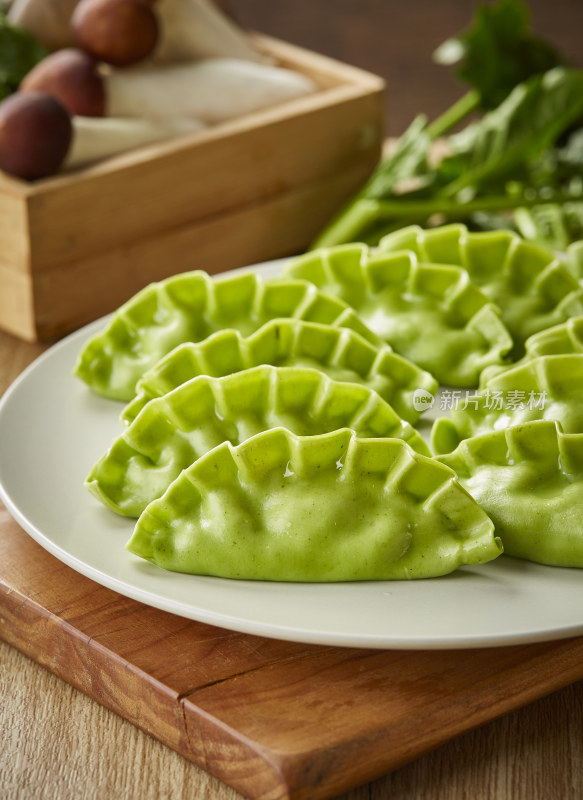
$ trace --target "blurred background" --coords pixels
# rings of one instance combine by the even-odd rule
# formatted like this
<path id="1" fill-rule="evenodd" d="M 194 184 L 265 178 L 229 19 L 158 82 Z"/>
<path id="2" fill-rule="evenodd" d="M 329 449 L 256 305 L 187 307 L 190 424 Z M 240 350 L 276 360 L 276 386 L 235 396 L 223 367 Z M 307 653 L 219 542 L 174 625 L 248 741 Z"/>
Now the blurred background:
<path id="1" fill-rule="evenodd" d="M 244 26 L 311 49 L 373 72 L 385 78 L 388 85 L 386 123 L 387 134 L 399 135 L 421 110 L 432 119 L 460 96 L 462 89 L 450 68 L 434 65 L 431 54 L 444 40 L 467 27 L 479 2 L 471 0 L 335 0 L 294 0 L 290 2 L 274 2 L 270 0 L 225 0 L 222 5 Z M 534 31 L 556 46 L 573 66 L 583 67 L 583 0 L 527 0 Z"/>

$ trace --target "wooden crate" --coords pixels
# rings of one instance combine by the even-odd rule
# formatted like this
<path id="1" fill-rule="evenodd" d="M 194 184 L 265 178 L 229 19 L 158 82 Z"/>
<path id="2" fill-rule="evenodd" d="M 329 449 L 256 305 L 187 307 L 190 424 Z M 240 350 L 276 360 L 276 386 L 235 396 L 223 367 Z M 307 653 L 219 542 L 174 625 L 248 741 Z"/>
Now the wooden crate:
<path id="1" fill-rule="evenodd" d="M 297 47 L 261 36 L 256 41 L 280 63 L 310 75 L 321 89 L 314 94 L 193 134 L 135 151 L 74 172 L 29 184 L 0 174 L 0 327 L 29 341 L 54 339 L 112 310 L 145 285 L 180 271 L 203 269 L 211 273 L 303 251 L 323 225 L 369 175 L 379 158 L 382 144 L 383 84 L 381 78 Z"/>

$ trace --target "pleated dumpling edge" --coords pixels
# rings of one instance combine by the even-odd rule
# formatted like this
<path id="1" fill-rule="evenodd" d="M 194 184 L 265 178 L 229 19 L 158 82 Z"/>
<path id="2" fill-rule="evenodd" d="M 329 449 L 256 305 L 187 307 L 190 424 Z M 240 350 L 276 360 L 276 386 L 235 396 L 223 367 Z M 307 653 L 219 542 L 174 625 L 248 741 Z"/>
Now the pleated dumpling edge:
<path id="1" fill-rule="evenodd" d="M 453 471 L 432 459 L 415 453 L 406 443 L 396 439 L 360 439 L 348 428 L 316 436 L 297 436 L 282 428 L 275 428 L 252 437 L 236 448 L 228 443 L 218 446 L 181 473 L 162 497 L 149 504 L 138 521 L 126 549 L 168 570 L 236 579 L 317 582 L 432 578 L 445 575 L 462 565 L 486 563 L 499 555 L 502 548 L 488 516 L 459 484 Z"/>

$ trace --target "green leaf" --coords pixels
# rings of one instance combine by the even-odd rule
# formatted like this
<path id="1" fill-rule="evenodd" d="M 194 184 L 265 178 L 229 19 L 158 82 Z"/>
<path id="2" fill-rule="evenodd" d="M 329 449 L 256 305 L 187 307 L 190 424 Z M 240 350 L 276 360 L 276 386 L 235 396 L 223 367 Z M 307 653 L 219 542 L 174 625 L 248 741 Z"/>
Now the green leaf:
<path id="1" fill-rule="evenodd" d="M 426 132 L 427 118 L 423 115 L 419 115 L 413 121 L 409 127 L 401 136 L 393 153 L 381 162 L 363 189 L 363 196 L 373 199 L 381 199 L 394 192 L 401 182 L 428 172 L 427 156 L 430 144 L 430 139 Z"/>
<path id="2" fill-rule="evenodd" d="M 0 100 L 16 91 L 25 75 L 40 61 L 48 55 L 48 51 L 33 37 L 26 31 L 10 24 L 4 15 L 0 13 Z"/>
<path id="3" fill-rule="evenodd" d="M 558 165 L 570 169 L 577 168 L 579 176 L 583 179 L 583 128 L 579 128 L 570 135 L 566 145 L 557 151 L 557 159 Z"/>
<path id="4" fill-rule="evenodd" d="M 356 197 L 351 200 L 327 226 L 313 243 L 310 249 L 316 249 L 353 241 L 377 241 L 383 233 L 387 233 L 387 221 L 383 219 L 377 231 L 379 201 L 395 195 L 404 181 L 413 181 L 417 192 L 410 191 L 406 194 L 410 197 L 416 193 L 425 194 L 433 182 L 433 172 L 426 161 L 431 141 L 426 128 L 427 118 L 423 115 L 418 115 L 400 138 L 393 153 L 381 161 L 372 175 Z"/>
<path id="5" fill-rule="evenodd" d="M 434 59 L 439 63 L 448 65 L 457 64 L 457 76 L 479 92 L 479 104 L 482 109 L 489 110 L 500 104 L 516 85 L 537 74 L 541 74 L 564 62 L 555 49 L 541 39 L 533 35 L 530 30 L 530 14 L 527 6 L 518 0 L 499 0 L 498 3 L 481 6 L 477 9 L 472 26 L 457 36 L 444 42 L 434 54 Z"/>
<path id="6" fill-rule="evenodd" d="M 516 178 L 525 164 L 538 158 L 548 148 L 553 146 L 564 132 L 583 115 L 583 71 L 558 67 L 517 86 L 500 106 L 449 139 L 453 154 L 442 162 L 438 169 L 438 180 L 443 187 L 442 194 L 448 197 L 457 197 L 461 200 L 470 199 L 481 189 L 493 183 Z M 468 197 L 459 195 L 465 189 Z"/>
<path id="7" fill-rule="evenodd" d="M 514 218 L 517 227 L 523 238 L 528 239 L 539 245 L 544 246 L 556 251 L 565 251 L 569 245 L 576 241 L 583 239 L 583 201 L 566 203 L 562 205 L 554 204 L 542 204 L 529 209 L 523 207 L 516 210 Z"/>

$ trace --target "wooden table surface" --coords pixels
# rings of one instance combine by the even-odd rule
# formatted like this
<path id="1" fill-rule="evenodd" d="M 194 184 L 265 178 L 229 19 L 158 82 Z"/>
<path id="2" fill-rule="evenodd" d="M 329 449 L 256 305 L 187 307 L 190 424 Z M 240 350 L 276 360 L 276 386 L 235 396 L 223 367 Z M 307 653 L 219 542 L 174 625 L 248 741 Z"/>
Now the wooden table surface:
<path id="1" fill-rule="evenodd" d="M 127 800 L 155 800 L 237 800 L 239 794 L 0 641 L 0 796 L 6 800 L 94 800 L 111 797 Z M 566 800 L 583 798 L 583 683 L 575 684 L 465 735 L 384 778 L 349 792 L 342 800 L 376 800 L 410 798 L 418 800 Z M 463 27 L 475 2 L 419 0 L 414 4 L 381 0 L 344 0 L 337 3 L 330 17 L 330 3 L 308 0 L 285 4 L 262 0 L 229 0 L 233 11 L 245 24 L 371 69 L 390 80 L 389 133 L 399 133 L 419 109 L 434 115 L 458 94 L 460 88 L 444 73 L 438 78 L 430 61 L 431 50 L 447 35 Z M 530 1 L 537 28 L 563 47 L 574 62 L 581 64 L 580 38 L 583 7 L 581 0 L 565 0 L 551 4 L 542 0 Z M 0 332 L 0 393 L 45 348 L 20 341 Z"/>

